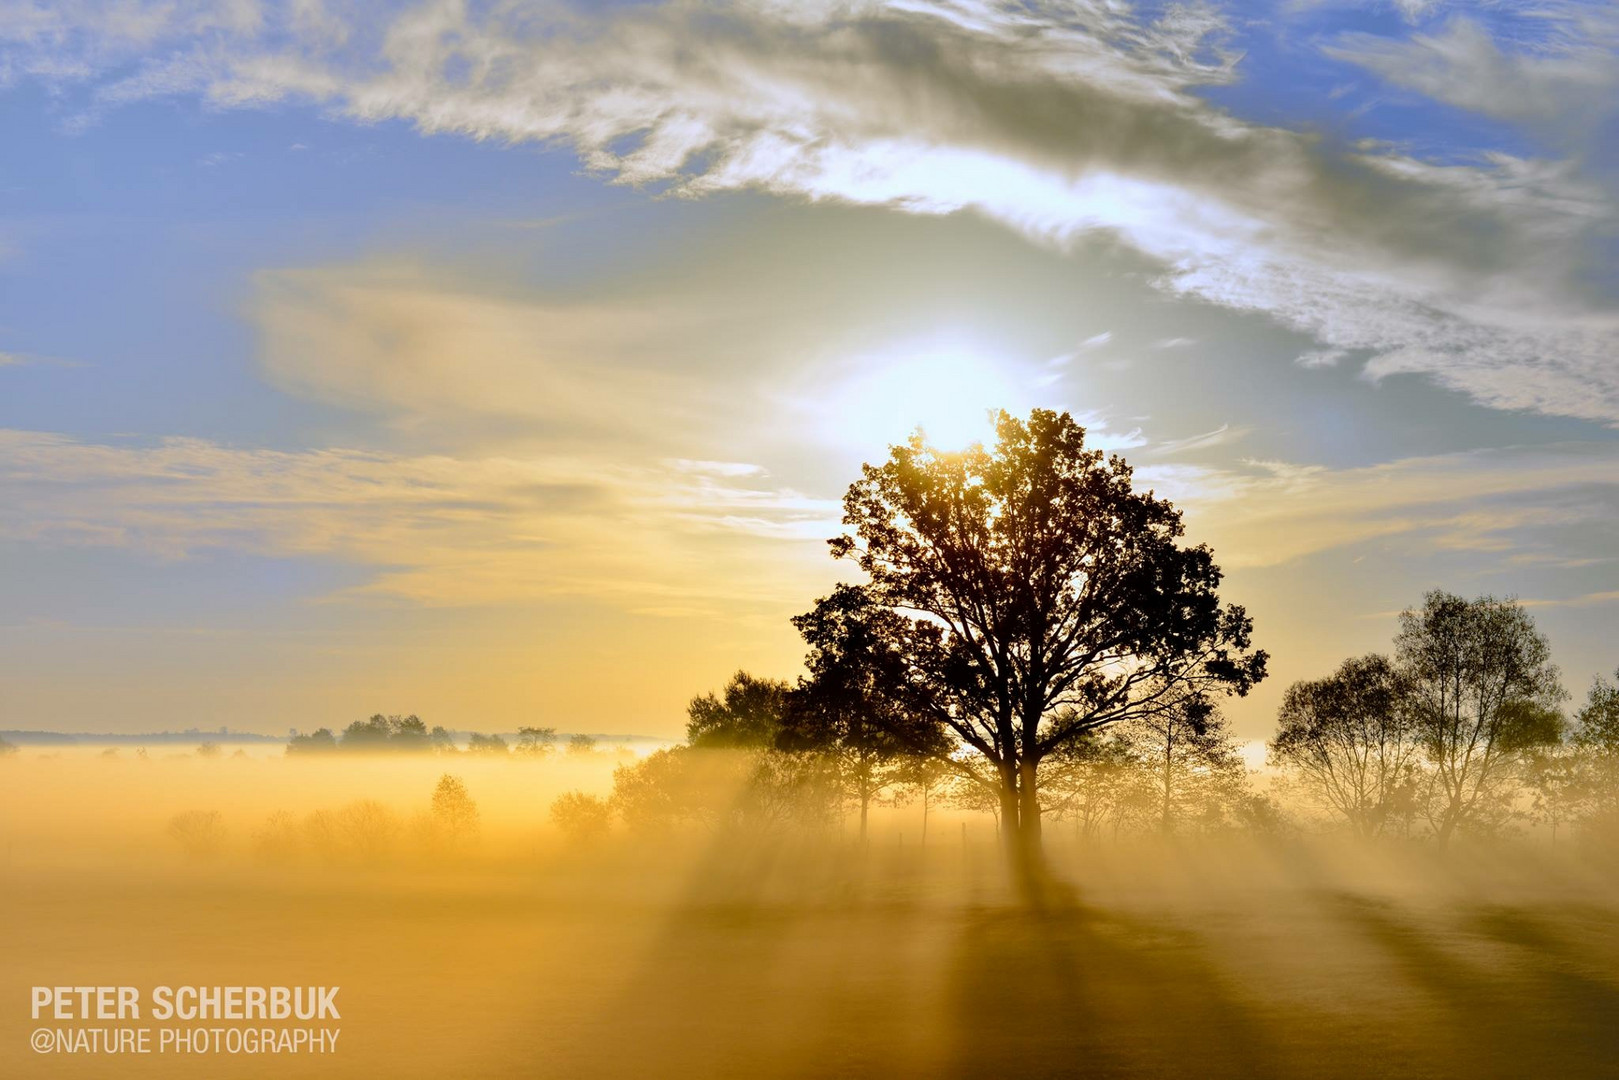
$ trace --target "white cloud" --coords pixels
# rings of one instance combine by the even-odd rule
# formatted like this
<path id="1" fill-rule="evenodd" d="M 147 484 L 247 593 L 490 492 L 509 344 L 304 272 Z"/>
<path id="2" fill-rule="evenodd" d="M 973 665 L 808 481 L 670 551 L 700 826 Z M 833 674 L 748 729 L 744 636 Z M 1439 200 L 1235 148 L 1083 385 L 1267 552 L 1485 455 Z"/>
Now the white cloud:
<path id="1" fill-rule="evenodd" d="M 1159 261 L 1167 291 L 1265 315 L 1317 338 L 1322 352 L 1364 350 L 1370 375 L 1423 372 L 1488 404 L 1619 423 L 1619 373 L 1611 361 L 1619 323 L 1600 238 L 1618 223 L 1613 200 L 1567 164 L 1488 155 L 1471 164 L 1431 164 L 1376 145 L 1337 151 L 1312 135 L 1249 123 L 1205 103 L 1195 89 L 1237 77 L 1224 19 L 1210 6 L 1180 6 L 1152 22 L 1104 1 L 1062 4 L 983 0 L 811 3 L 681 1 L 587 11 L 564 6 L 478 7 L 438 0 L 399 11 L 307 3 L 195 9 L 129 2 L 110 20 L 79 6 L 20 6 L 1 32 L 8 70 L 57 79 L 92 78 L 100 108 L 154 94 L 193 93 L 222 108 L 304 100 L 359 122 L 408 119 L 425 132 L 570 145 L 591 169 L 620 182 L 665 185 L 681 196 L 744 189 L 937 214 L 973 210 L 1052 246 L 1103 233 Z M 1363 62 L 1415 80 L 1411 49 L 1441 57 L 1432 91 L 1479 82 L 1475 59 L 1495 60 L 1464 22 L 1440 35 L 1404 43 L 1398 56 L 1359 38 L 1339 43 Z M 1596 83 L 1586 54 L 1513 60 L 1513 77 L 1534 110 Z M 1488 112 L 1490 101 L 1456 101 Z"/>
<path id="2" fill-rule="evenodd" d="M 1152 453 L 1157 456 L 1169 456 L 1182 453 L 1207 449 L 1227 444 L 1242 439 L 1252 430 L 1246 427 L 1233 428 L 1230 424 L 1223 424 L 1218 428 L 1199 434 L 1182 438 L 1162 441 L 1152 448 Z"/>
<path id="3" fill-rule="evenodd" d="M 1612 115 L 1619 100 L 1619 22 L 1609 9 L 1564 6 L 1547 8 L 1537 21 L 1551 30 L 1550 39 L 1526 47 L 1505 49 L 1477 18 L 1454 16 L 1437 32 L 1397 40 L 1363 33 L 1347 34 L 1327 50 L 1330 55 L 1358 64 L 1393 84 L 1454 106 L 1492 117 L 1535 125 L 1542 134 L 1552 130 L 1566 135 L 1588 130 Z"/>

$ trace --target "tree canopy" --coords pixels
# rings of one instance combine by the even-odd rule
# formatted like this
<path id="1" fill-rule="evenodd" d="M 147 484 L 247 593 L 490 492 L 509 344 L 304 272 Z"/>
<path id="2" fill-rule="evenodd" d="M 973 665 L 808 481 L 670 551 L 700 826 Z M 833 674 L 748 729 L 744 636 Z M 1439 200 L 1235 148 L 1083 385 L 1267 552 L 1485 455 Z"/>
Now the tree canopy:
<path id="1" fill-rule="evenodd" d="M 948 454 L 929 446 L 920 431 L 879 465 L 866 465 L 844 499 L 845 534 L 830 541 L 834 556 L 853 560 L 870 580 L 857 588 L 895 675 L 891 695 L 905 708 L 905 722 L 930 724 L 946 745 L 970 747 L 981 767 L 980 780 L 998 791 L 1004 836 L 1025 855 L 1037 850 L 1040 828 L 1038 765 L 1052 751 L 1103 726 L 1164 711 L 1194 693 L 1245 692 L 1265 675 L 1266 654 L 1251 645 L 1251 622 L 1242 608 L 1219 602 L 1220 573 L 1207 546 L 1184 544 L 1181 514 L 1167 501 L 1136 489 L 1126 461 L 1085 446 L 1085 431 L 1069 414 L 1035 409 L 1026 420 L 998 413 L 995 445 Z M 842 590 L 821 601 L 807 619 L 826 618 L 828 607 L 852 602 Z"/>
<path id="2" fill-rule="evenodd" d="M 1521 604 L 1488 596 L 1470 600 L 1437 589 L 1427 594 L 1422 608 L 1402 613 L 1395 657 L 1410 685 L 1409 700 L 1417 733 L 1431 768 L 1423 807 L 1442 846 L 1460 829 L 1487 829 L 1510 813 L 1508 801 L 1517 772 L 1529 751 L 1560 742 L 1564 723 L 1557 706 L 1566 697 L 1557 667 L 1550 661 L 1550 645 Z"/>

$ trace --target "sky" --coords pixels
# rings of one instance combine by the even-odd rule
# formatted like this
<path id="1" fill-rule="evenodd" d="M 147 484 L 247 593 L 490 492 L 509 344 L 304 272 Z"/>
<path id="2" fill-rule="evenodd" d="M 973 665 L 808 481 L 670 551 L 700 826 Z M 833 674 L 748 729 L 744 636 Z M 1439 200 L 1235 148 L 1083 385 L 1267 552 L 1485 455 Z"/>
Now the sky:
<path id="1" fill-rule="evenodd" d="M 1574 699 L 1619 661 L 1619 15 L 1609 3 L 1296 0 L 1215 5 L 991 0 L 477 3 L 0 0 L 0 729 L 131 731 L 201 727 L 279 733 L 401 711 L 462 731 L 546 724 L 572 730 L 678 735 L 687 701 L 739 669 L 792 678 L 803 652 L 787 619 L 855 570 L 826 555 L 846 485 L 917 424 L 948 446 L 987 432 L 986 409 L 1066 408 L 1177 506 L 1226 572 L 1223 598 L 1248 607 L 1273 677 L 1229 711 L 1240 735 L 1264 738 L 1285 685 L 1391 643 L 1397 614 L 1431 589 L 1520 597 L 1549 637 Z"/>

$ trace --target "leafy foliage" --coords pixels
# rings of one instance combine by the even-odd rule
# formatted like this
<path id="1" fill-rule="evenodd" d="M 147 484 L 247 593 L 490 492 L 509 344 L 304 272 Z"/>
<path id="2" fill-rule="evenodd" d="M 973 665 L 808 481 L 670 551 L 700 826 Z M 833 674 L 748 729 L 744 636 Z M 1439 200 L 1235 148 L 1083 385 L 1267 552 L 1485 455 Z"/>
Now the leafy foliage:
<path id="1" fill-rule="evenodd" d="M 1181 515 L 1166 501 L 1134 489 L 1130 467 L 1120 458 L 1085 447 L 1085 430 L 1067 414 L 1035 409 L 1026 421 L 999 413 L 996 446 L 946 454 L 927 445 L 920 432 L 879 465 L 867 465 L 844 499 L 844 522 L 852 531 L 831 541 L 833 555 L 854 560 L 869 579 L 859 601 L 887 614 L 871 622 L 896 670 L 892 697 L 904 704 L 905 724 L 919 718 L 948 743 L 962 743 L 977 753 L 1000 788 L 1003 826 L 1011 836 L 1039 833 L 1038 767 L 1043 759 L 1067 743 L 1107 725 L 1153 714 L 1194 693 L 1245 692 L 1265 674 L 1266 655 L 1251 647 L 1251 622 L 1241 608 L 1219 604 L 1220 573 L 1206 546 L 1183 546 Z M 817 606 L 855 602 L 831 596 Z"/>

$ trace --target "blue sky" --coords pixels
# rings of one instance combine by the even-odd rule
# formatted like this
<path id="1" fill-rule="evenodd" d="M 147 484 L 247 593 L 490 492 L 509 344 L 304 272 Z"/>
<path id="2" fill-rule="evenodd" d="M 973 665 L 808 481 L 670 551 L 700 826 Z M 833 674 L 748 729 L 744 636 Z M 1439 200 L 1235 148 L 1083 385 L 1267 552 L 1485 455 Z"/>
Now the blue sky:
<path id="1" fill-rule="evenodd" d="M 1071 408 L 1177 502 L 1229 571 L 1228 595 L 1253 609 L 1278 676 L 1233 713 L 1245 734 L 1263 736 L 1284 683 L 1390 641 L 1394 613 L 1432 587 L 1521 595 L 1551 635 L 1573 691 L 1619 664 L 1614 512 L 1619 506 L 1615 130 L 1619 21 L 1605 5 L 1461 3 L 1111 6 L 1055 3 L 492 5 L 263 4 L 0 4 L 0 497 L 0 726 L 123 729 L 220 725 L 275 731 L 403 709 L 455 727 L 510 728 L 538 717 L 569 727 L 678 731 L 684 701 L 739 666 L 791 675 L 799 651 L 786 621 L 840 573 L 820 549 L 854 469 L 913 424 L 970 435 L 985 406 Z"/>

